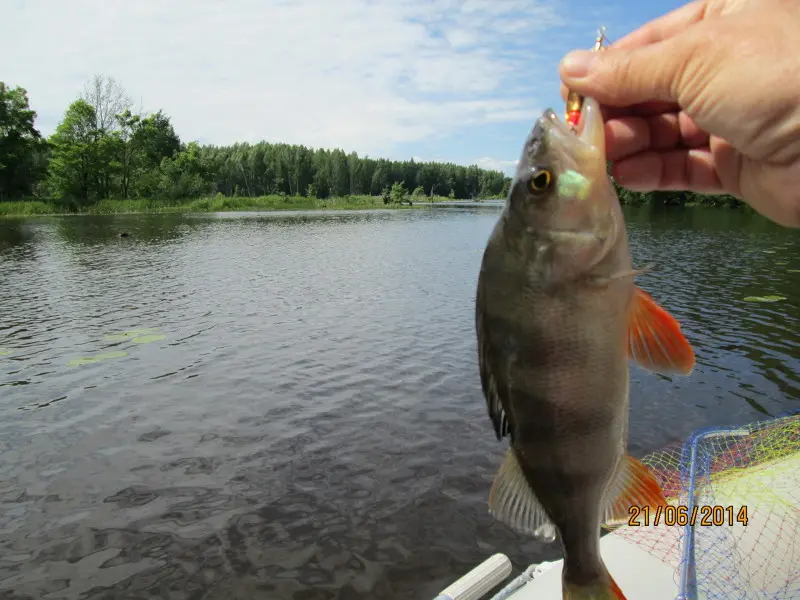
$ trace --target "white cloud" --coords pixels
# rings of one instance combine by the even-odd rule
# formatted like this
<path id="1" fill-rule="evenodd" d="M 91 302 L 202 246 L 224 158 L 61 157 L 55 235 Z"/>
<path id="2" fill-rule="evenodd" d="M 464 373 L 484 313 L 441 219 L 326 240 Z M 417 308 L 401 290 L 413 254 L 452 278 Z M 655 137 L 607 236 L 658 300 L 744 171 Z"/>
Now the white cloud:
<path id="1" fill-rule="evenodd" d="M 506 160 L 489 157 L 482 157 L 478 158 L 461 160 L 440 156 L 423 157 L 419 156 L 413 156 L 412 159 L 416 162 L 429 162 L 451 163 L 466 166 L 476 165 L 481 168 L 500 171 L 509 176 L 513 177 L 518 160 Z M 400 160 L 405 160 L 407 157 L 394 157 Z"/>
<path id="2" fill-rule="evenodd" d="M 518 163 L 518 160 L 502 160 L 489 157 L 483 157 L 474 161 L 480 168 L 502 171 L 510 176 L 514 171 Z"/>
<path id="3" fill-rule="evenodd" d="M 15 58 L 5 63 L 2 76 L 7 83 L 27 88 L 44 134 L 48 134 L 94 72 L 118 79 L 136 102 L 151 110 L 164 108 L 182 138 L 217 144 L 267 139 L 386 155 L 397 144 L 445 136 L 480 124 L 530 120 L 543 96 L 537 73 L 553 76 L 554 63 L 536 63 L 535 49 L 546 50 L 546 31 L 563 24 L 554 0 L 246 0 L 223 2 L 208 0 L 54 1 L 27 0 L 5 7 L 0 33 L 0 55 Z"/>

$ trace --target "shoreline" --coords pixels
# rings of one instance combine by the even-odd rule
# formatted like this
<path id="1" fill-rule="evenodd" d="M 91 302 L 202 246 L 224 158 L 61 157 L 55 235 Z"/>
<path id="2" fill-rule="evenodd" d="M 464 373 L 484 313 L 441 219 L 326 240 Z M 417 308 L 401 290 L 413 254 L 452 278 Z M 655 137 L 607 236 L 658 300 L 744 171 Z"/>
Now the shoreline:
<path id="1" fill-rule="evenodd" d="M 300 196 L 295 197 L 274 195 L 258 197 L 219 196 L 179 200 L 158 200 L 152 199 L 104 200 L 83 206 L 63 201 L 27 200 L 0 202 L 0 218 L 84 216 L 147 214 L 176 214 L 234 212 L 272 212 L 346 210 L 413 210 L 464 205 L 471 207 L 499 207 L 505 198 L 465 199 L 453 199 L 439 196 L 434 199 L 410 199 L 401 203 L 384 203 L 382 196 L 350 196 L 338 198 L 311 198 Z M 712 205 L 694 201 L 679 205 L 664 205 L 665 208 L 721 208 L 729 210 L 740 210 L 741 206 Z M 623 207 L 642 208 L 655 205 L 648 203 L 622 202 Z"/>
<path id="2" fill-rule="evenodd" d="M 133 200 L 104 200 L 83 206 L 58 201 L 28 200 L 0 202 L 0 217 L 67 216 L 94 215 L 205 213 L 242 211 L 257 212 L 343 210 L 377 210 L 419 209 L 465 203 L 479 205 L 485 203 L 489 205 L 502 199 L 495 198 L 476 200 L 438 197 L 433 200 L 423 199 L 400 203 L 384 203 L 382 196 L 350 196 L 339 198 L 317 198 L 280 196 L 244 197 L 229 197 L 221 196 L 178 200 L 137 199 Z"/>

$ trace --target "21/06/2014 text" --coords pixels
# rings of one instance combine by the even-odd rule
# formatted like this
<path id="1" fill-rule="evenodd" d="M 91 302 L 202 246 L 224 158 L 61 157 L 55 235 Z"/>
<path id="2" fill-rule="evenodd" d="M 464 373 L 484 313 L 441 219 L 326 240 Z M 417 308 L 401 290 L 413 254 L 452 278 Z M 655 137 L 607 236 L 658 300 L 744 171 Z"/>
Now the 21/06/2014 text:
<path id="1" fill-rule="evenodd" d="M 711 526 L 721 526 L 727 524 L 731 526 L 736 522 L 746 527 L 748 522 L 748 510 L 747 505 L 741 506 L 737 512 L 733 506 L 712 505 L 694 506 L 690 513 L 687 506 L 657 506 L 654 511 L 651 507 L 633 505 L 629 510 L 628 526 L 646 526 L 663 524 L 669 526 L 677 525 L 682 526 L 690 525 Z"/>

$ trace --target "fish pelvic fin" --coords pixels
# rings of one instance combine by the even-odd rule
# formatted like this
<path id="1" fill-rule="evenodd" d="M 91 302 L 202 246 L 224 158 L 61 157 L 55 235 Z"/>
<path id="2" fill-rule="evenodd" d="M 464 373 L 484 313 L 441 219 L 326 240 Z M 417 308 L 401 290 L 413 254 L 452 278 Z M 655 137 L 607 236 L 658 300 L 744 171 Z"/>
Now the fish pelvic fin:
<path id="1" fill-rule="evenodd" d="M 543 507 L 535 495 L 525 477 L 516 454 L 513 448 L 509 448 L 499 469 L 489 493 L 489 512 L 496 519 L 519 533 L 526 534 L 543 541 L 550 542 L 556 539 L 556 528 L 546 513 Z"/>
<path id="2" fill-rule="evenodd" d="M 587 585 L 578 585 L 573 583 L 563 582 L 563 590 L 562 594 L 563 600 L 626 600 L 626 598 L 610 574 L 606 573 L 605 580 L 600 580 Z"/>
<path id="3" fill-rule="evenodd" d="M 658 506 L 664 507 L 668 504 L 658 483 L 653 475 L 645 465 L 630 455 L 625 455 L 622 460 L 606 492 L 604 511 L 602 517 L 602 522 L 605 527 L 612 527 L 628 523 L 632 515 L 638 514 L 638 510 L 646 506 L 655 511 Z"/>
<path id="4" fill-rule="evenodd" d="M 691 373 L 695 364 L 695 357 L 693 349 L 684 335 L 677 320 L 664 309 L 648 294 L 639 287 L 634 287 L 634 295 L 628 316 L 628 354 L 635 362 L 654 372 L 687 375 Z"/>

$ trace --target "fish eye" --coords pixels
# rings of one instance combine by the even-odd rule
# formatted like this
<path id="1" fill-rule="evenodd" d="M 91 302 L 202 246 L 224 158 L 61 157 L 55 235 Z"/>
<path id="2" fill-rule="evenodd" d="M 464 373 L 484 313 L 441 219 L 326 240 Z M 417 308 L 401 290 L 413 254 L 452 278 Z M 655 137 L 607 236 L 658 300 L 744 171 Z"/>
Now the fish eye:
<path id="1" fill-rule="evenodd" d="M 527 186 L 530 192 L 535 195 L 540 195 L 549 189 L 552 183 L 552 173 L 547 169 L 541 168 L 535 170 L 532 176 L 528 179 Z"/>

